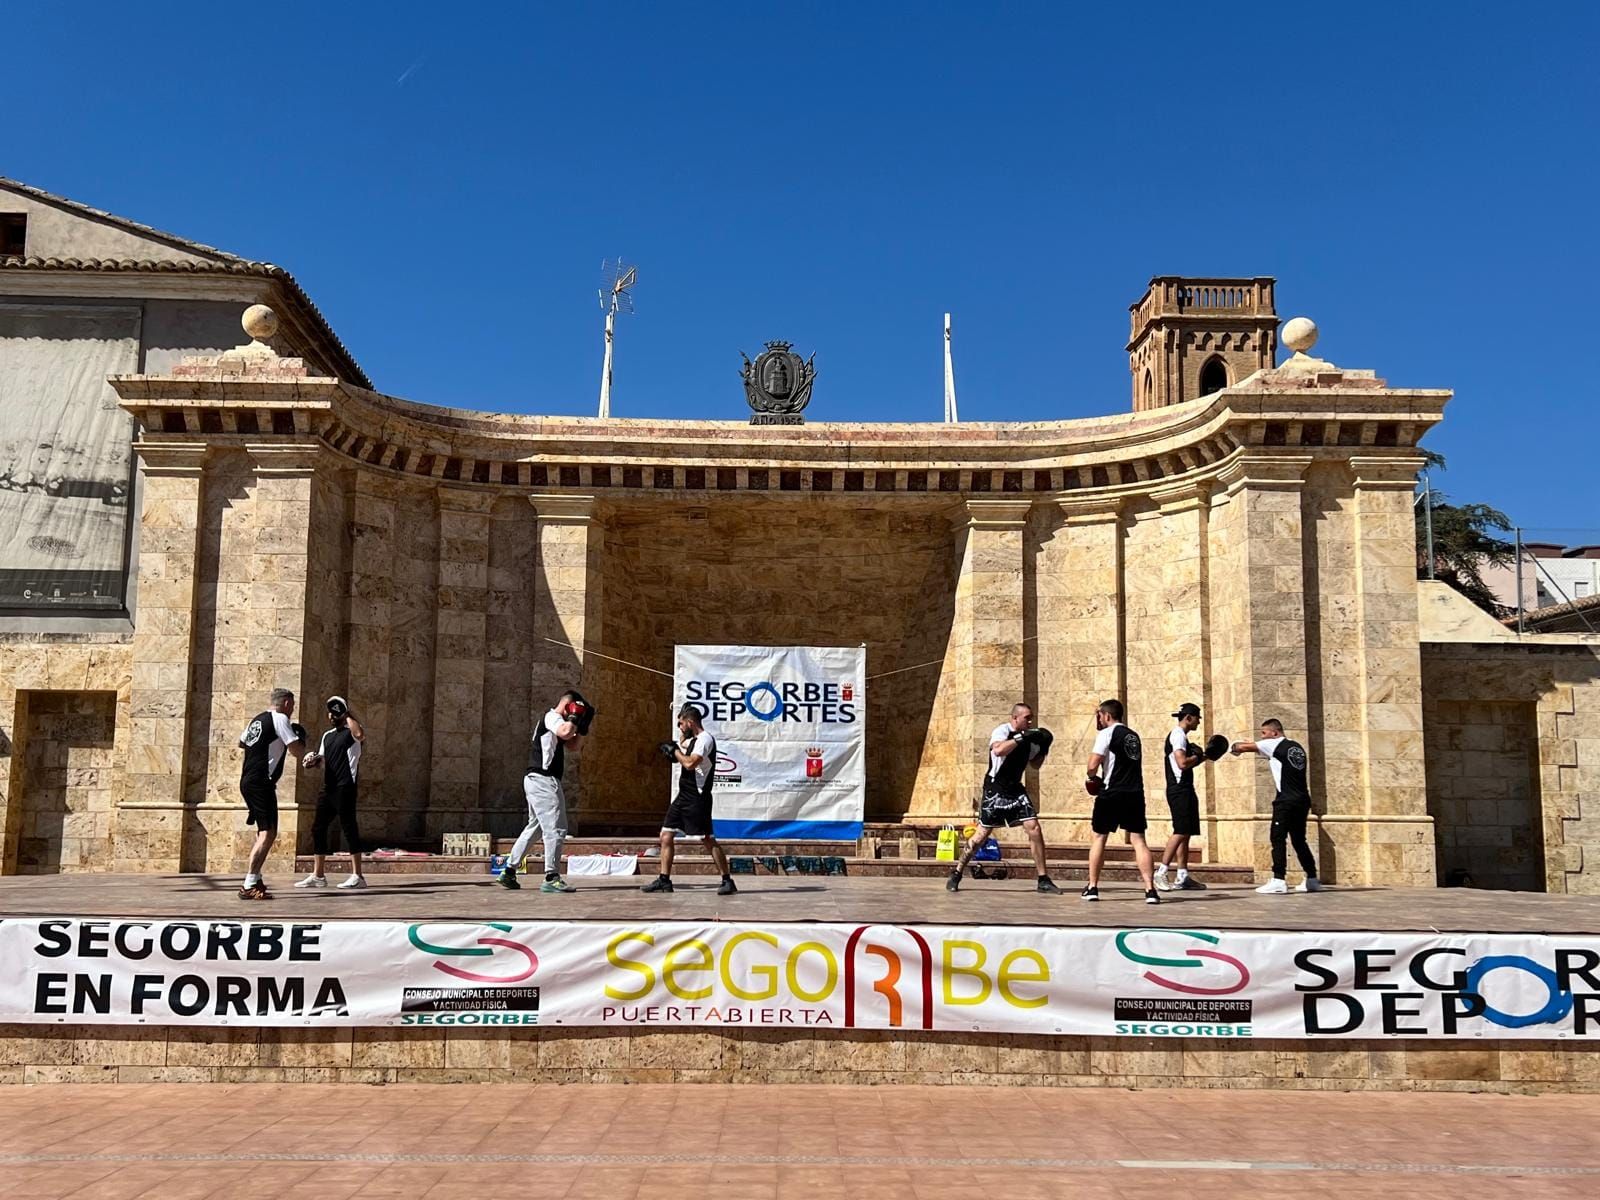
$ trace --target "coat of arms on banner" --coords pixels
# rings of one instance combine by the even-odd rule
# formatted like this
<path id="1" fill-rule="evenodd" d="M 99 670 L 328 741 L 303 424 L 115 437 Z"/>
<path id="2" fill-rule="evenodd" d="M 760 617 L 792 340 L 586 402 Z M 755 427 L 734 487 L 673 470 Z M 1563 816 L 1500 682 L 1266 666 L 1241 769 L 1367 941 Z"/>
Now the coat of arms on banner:
<path id="1" fill-rule="evenodd" d="M 803 424 L 803 417 L 799 415 L 809 402 L 815 374 L 814 357 L 802 360 L 787 341 L 775 340 L 766 343 L 766 348 L 753 362 L 741 351 L 744 362 L 742 373 L 747 400 L 752 410 L 751 424 Z"/>

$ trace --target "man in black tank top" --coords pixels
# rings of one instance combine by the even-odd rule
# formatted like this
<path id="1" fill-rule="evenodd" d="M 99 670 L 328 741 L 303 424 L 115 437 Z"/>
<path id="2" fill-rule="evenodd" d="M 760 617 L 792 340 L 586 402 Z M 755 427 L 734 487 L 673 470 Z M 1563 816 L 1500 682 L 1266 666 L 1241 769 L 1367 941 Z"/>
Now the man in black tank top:
<path id="1" fill-rule="evenodd" d="M 243 900 L 271 900 L 261 875 L 267 855 L 275 839 L 278 826 L 276 786 L 288 754 L 300 760 L 305 752 L 305 730 L 289 720 L 294 708 L 294 693 L 288 689 L 276 687 L 271 694 L 268 708 L 251 719 L 238 740 L 243 753 L 240 788 L 248 810 L 247 823 L 255 825 L 258 831 L 249 859 L 249 869 L 238 895 Z"/>
<path id="2" fill-rule="evenodd" d="M 1153 881 L 1151 854 L 1144 835 L 1147 827 L 1142 766 L 1142 744 L 1138 734 L 1123 724 L 1124 707 L 1118 699 L 1107 699 L 1096 710 L 1097 737 L 1087 763 L 1086 789 L 1094 798 L 1091 825 L 1093 835 L 1088 866 L 1088 883 L 1081 895 L 1087 901 L 1099 901 L 1098 884 L 1108 836 L 1120 827 L 1126 831 L 1135 851 L 1136 860 L 1145 889 L 1147 905 L 1161 902 Z"/>
<path id="3" fill-rule="evenodd" d="M 1311 805 L 1308 776 L 1308 755 L 1302 744 L 1287 738 L 1280 720 L 1269 718 L 1261 723 L 1259 740 L 1236 742 L 1231 749 L 1233 755 L 1255 753 L 1267 759 L 1276 789 L 1269 832 L 1272 860 L 1273 878 L 1255 890 L 1263 894 L 1283 894 L 1289 890 L 1286 883 L 1287 863 L 1285 841 L 1291 841 L 1306 878 L 1295 890 L 1301 892 L 1316 892 L 1321 890 L 1314 856 L 1309 846 L 1306 834 Z"/>
<path id="4" fill-rule="evenodd" d="M 1158 890 L 1204 890 L 1204 886 L 1188 874 L 1189 839 L 1200 833 L 1199 801 L 1194 782 L 1194 768 L 1204 761 L 1204 755 L 1187 739 L 1199 726 L 1202 714 L 1200 708 L 1192 702 L 1184 702 L 1173 715 L 1176 724 L 1169 734 L 1163 755 L 1163 770 L 1166 786 L 1166 795 L 1171 821 L 1171 834 L 1155 871 L 1154 881 Z M 1168 869 L 1175 862 L 1178 868 L 1176 881 L 1169 880 Z"/>

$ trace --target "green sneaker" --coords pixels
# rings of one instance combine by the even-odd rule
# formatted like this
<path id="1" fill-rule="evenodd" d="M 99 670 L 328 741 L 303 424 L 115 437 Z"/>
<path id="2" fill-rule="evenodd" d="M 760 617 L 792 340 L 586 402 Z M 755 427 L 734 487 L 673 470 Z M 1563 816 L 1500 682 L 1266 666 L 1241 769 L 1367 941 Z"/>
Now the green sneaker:
<path id="1" fill-rule="evenodd" d="M 546 879 L 540 889 L 542 893 L 571 893 L 578 890 L 560 877 L 552 879 Z"/>

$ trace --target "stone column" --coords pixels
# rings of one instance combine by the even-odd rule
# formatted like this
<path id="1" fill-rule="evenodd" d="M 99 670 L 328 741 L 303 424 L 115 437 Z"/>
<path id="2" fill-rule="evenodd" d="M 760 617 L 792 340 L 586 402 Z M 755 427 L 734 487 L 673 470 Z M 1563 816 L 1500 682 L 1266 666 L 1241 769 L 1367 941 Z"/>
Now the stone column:
<path id="1" fill-rule="evenodd" d="M 495 498 L 494 493 L 442 486 L 438 490 L 439 516 L 439 563 L 433 733 L 427 832 L 431 838 L 447 832 L 481 832 L 487 829 L 480 787 L 481 735 L 484 718 L 483 688 L 486 654 L 490 509 Z"/>
<path id="2" fill-rule="evenodd" d="M 1356 526 L 1355 545 L 1361 691 L 1359 699 L 1361 759 L 1344 769 L 1359 769 L 1365 816 L 1366 880 L 1369 884 L 1426 887 L 1436 882 L 1434 829 L 1427 807 L 1423 731 L 1413 495 L 1421 458 L 1355 457 L 1349 462 L 1354 475 Z"/>
<path id="3" fill-rule="evenodd" d="M 185 829 L 185 756 L 191 694 L 189 660 L 196 616 L 196 564 L 198 560 L 205 443 L 170 443 L 138 445 L 144 495 L 138 534 L 139 551 L 132 667 L 126 790 L 113 823 L 113 870 L 177 872 L 182 867 Z"/>
<path id="4" fill-rule="evenodd" d="M 1024 554 L 1027 520 L 1031 505 L 1029 500 L 969 498 L 953 517 L 961 548 L 951 632 L 939 686 L 948 696 L 952 721 L 954 770 L 945 776 L 946 785 L 914 796 L 911 812 L 921 819 L 968 820 L 987 767 L 988 734 L 1022 696 L 1025 685 L 1024 606 Z"/>
<path id="5" fill-rule="evenodd" d="M 590 689 L 595 684 L 597 660 L 585 657 L 585 650 L 595 651 L 604 639 L 602 561 L 605 538 L 603 515 L 593 495 L 535 494 L 529 497 L 537 516 L 537 547 L 530 714 L 525 714 L 530 730 L 566 688 Z M 584 802 L 582 761 L 587 749 L 567 757 L 565 790 L 575 826 L 577 810 Z M 604 722 L 619 720 L 623 714 L 611 708 L 600 715 L 595 737 L 604 737 Z"/>
<path id="6" fill-rule="evenodd" d="M 1038 717 L 1055 735 L 1051 767 L 1038 775 L 1039 803 L 1052 839 L 1085 840 L 1089 835 L 1089 804 L 1082 787 L 1082 771 L 1095 737 L 1093 711 L 1102 700 L 1124 693 L 1122 533 L 1119 496 L 1101 496 L 1057 500 L 1060 522 L 1040 545 L 1036 562 Z"/>
<path id="7" fill-rule="evenodd" d="M 1225 492 L 1214 498 L 1208 533 L 1211 603 L 1212 713 L 1207 727 L 1234 740 L 1255 740 L 1260 719 L 1278 717 L 1292 737 L 1305 742 L 1307 717 L 1304 580 L 1302 536 L 1302 486 L 1310 455 L 1243 455 L 1230 462 L 1218 476 Z M 1266 833 L 1275 792 L 1265 762 L 1240 759 L 1213 770 L 1209 805 L 1217 830 L 1219 861 L 1253 864 L 1265 875 L 1270 859 Z M 1310 745 L 1313 778 L 1321 768 L 1315 746 Z"/>

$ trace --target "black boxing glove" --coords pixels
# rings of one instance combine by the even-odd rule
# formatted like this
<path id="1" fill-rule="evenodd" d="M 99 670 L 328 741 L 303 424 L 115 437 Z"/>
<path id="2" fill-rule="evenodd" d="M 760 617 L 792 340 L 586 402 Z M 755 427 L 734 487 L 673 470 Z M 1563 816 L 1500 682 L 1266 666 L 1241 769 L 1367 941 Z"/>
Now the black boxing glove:
<path id="1" fill-rule="evenodd" d="M 295 741 L 305 742 L 307 738 L 307 733 L 304 727 L 297 723 L 291 723 L 291 730 Z"/>
<path id="2" fill-rule="evenodd" d="M 671 761 L 676 761 L 677 747 L 673 742 L 665 741 L 658 745 L 658 749 L 662 756 Z"/>
<path id="3" fill-rule="evenodd" d="M 1027 746 L 1033 737 L 1033 730 L 1024 729 L 1011 732 L 1010 738 L 1019 746 Z"/>
<path id="4" fill-rule="evenodd" d="M 1199 746 L 1189 741 L 1181 752 L 1185 767 L 1191 768 L 1205 760 L 1205 754 Z"/>
<path id="5" fill-rule="evenodd" d="M 575 712 L 571 718 L 578 734 L 586 736 L 589 732 L 597 710 L 585 703 Z"/>
<path id="6" fill-rule="evenodd" d="M 1085 781 L 1085 789 L 1088 794 L 1092 796 L 1098 795 L 1103 790 L 1104 784 L 1101 778 L 1094 776 L 1088 776 Z"/>
<path id="7" fill-rule="evenodd" d="M 1041 727 L 1031 732 L 1030 743 L 1038 748 L 1038 753 L 1035 757 L 1036 761 L 1041 760 L 1048 755 L 1053 743 L 1053 734 L 1047 729 Z"/>

